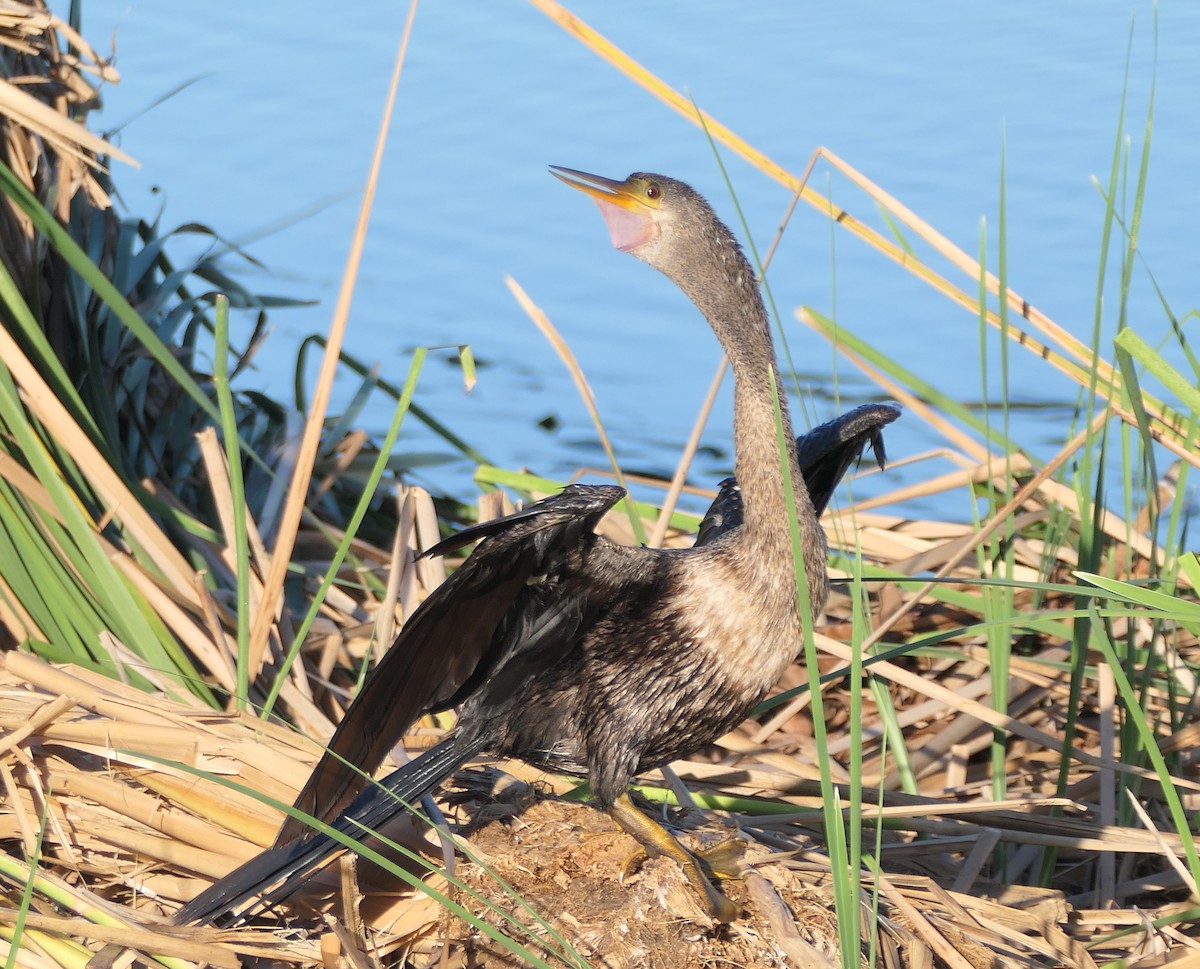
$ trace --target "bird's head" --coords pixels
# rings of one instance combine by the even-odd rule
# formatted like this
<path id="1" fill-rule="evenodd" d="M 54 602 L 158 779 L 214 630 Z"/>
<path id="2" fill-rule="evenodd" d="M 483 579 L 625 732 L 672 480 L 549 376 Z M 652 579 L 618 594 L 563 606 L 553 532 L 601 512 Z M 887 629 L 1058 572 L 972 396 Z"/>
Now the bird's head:
<path id="1" fill-rule="evenodd" d="M 707 202 L 688 185 L 670 177 L 649 173 L 635 173 L 619 181 L 567 168 L 551 166 L 551 172 L 565 183 L 587 194 L 596 202 L 607 224 L 614 247 L 634 255 L 661 270 L 666 271 L 672 254 L 677 253 L 679 240 L 695 238 L 700 230 L 715 223 L 716 218 Z"/>
<path id="2" fill-rule="evenodd" d="M 756 275 L 732 233 L 700 194 L 683 182 L 658 174 L 634 173 L 622 182 L 570 169 L 551 166 L 552 173 L 567 184 L 586 193 L 596 202 L 606 220 L 614 247 L 638 257 L 670 278 L 699 308 L 729 352 L 734 335 L 728 327 L 736 321 L 754 328 L 769 350 L 767 315 L 758 291 Z"/>

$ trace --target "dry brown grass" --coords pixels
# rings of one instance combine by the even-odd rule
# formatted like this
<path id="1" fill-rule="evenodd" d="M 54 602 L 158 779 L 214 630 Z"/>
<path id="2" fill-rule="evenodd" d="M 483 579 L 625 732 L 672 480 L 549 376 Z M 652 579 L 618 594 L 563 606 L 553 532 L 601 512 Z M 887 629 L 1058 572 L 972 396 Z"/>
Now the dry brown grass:
<path id="1" fill-rule="evenodd" d="M 746 914 L 727 929 L 706 925 L 676 867 L 656 859 L 626 871 L 632 845 L 602 814 L 561 797 L 570 783 L 507 761 L 464 776 L 442 804 L 468 856 L 457 861 L 458 888 L 442 873 L 426 880 L 470 909 L 474 924 L 373 869 L 342 864 L 313 879 L 312 893 L 258 928 L 233 931 L 171 927 L 166 922 L 177 906 L 271 841 L 280 814 L 228 781 L 289 803 L 311 766 L 341 712 L 359 669 L 443 576 L 441 563 L 412 563 L 413 552 L 435 542 L 438 524 L 427 494 L 398 494 L 395 545 L 387 551 L 360 541 L 286 678 L 280 705 L 299 732 L 248 715 L 215 711 L 176 688 L 147 692 L 87 670 L 9 651 L 0 674 L 0 834 L 6 846 L 0 938 L 24 920 L 18 965 L 78 965 L 106 942 L 129 946 L 125 961 L 236 966 L 243 960 L 325 965 L 510 966 L 515 962 L 480 926 L 516 931 L 500 914 L 515 911 L 533 930 L 517 936 L 536 953 L 554 943 L 494 877 L 509 884 L 591 963 L 610 966 L 822 966 L 838 964 L 837 937 L 808 692 L 748 723 L 698 757 L 646 782 L 677 796 L 670 818 L 700 845 L 725 846 L 746 870 L 726 888 Z M 923 485 L 891 492 L 828 518 L 831 543 L 891 577 L 870 584 L 870 634 L 851 647 L 851 599 L 836 594 L 818 638 L 823 672 L 844 668 L 853 648 L 871 651 L 945 633 L 937 647 L 872 663 L 861 718 L 850 718 L 852 683 L 836 678 L 820 696 L 835 778 L 847 783 L 847 752 L 862 744 L 863 816 L 882 819 L 878 873 L 864 872 L 864 926 L 879 928 L 876 966 L 1198 966 L 1195 895 L 1157 773 L 1120 760 L 1118 736 L 1128 725 L 1103 656 L 1088 653 L 1076 704 L 1068 662 L 1073 598 L 1065 591 L 1018 590 L 1007 708 L 994 710 L 981 586 L 1002 564 L 976 552 L 1005 528 L 1015 581 L 1072 582 L 1076 540 L 1090 525 L 1073 492 L 1049 477 L 1086 445 L 1082 434 L 1043 467 L 990 454 L 878 373 L 880 386 L 946 437 L 947 447 L 924 457 Z M 208 431 L 197 442 L 217 537 L 167 535 L 102 456 L 86 455 L 95 488 L 149 556 L 138 556 L 94 522 L 104 552 L 185 647 L 212 686 L 233 689 L 237 619 L 194 563 L 226 576 L 235 564 L 226 542 L 235 513 L 217 441 Z M 106 202 L 92 173 L 109 149 L 64 115 L 91 103 L 82 72 L 116 78 L 81 38 L 64 54 L 63 26 L 39 4 L 0 6 L 0 39 L 24 66 L 0 86 L 7 161 L 40 197 L 62 200 L 82 188 L 99 207 Z M 1153 669 L 1142 687 L 1146 716 L 1187 808 L 1196 807 L 1195 638 L 1179 626 L 1134 611 L 1111 620 L 1111 633 L 1134 645 Z M 295 619 L 281 590 L 284 564 L 301 560 L 319 572 L 331 555 L 330 534 L 307 517 L 299 484 L 269 546 L 250 520 L 253 606 L 265 672 L 291 642 Z M 1108 516 L 1099 523 L 1103 571 L 1120 579 L 1156 574 L 1164 563 L 1143 522 Z M 1013 497 L 979 527 L 905 517 L 900 511 L 913 497 L 945 495 L 962 507 L 988 483 Z M 77 453 L 88 445 L 36 372 L 15 350 L 4 354 L 35 418 Z M 1076 373 L 1080 349 L 1024 301 L 1013 305 L 1041 336 L 1015 334 L 1044 360 Z M 5 265 L 19 281 L 44 268 L 27 218 L 5 206 Z M 974 268 L 914 216 L 835 158 L 839 170 L 970 276 Z M 4 452 L 0 465 L 4 485 L 51 517 L 58 513 L 44 483 Z M 0 571 L 0 621 L 14 642 L 41 634 Z M 887 708 L 895 709 L 917 790 L 901 794 L 895 757 L 880 741 Z M 1185 438 L 1169 410 L 1150 400 L 1151 431 L 1178 453 Z M 407 740 L 418 750 L 444 734 L 449 722 L 424 721 Z M 785 171 L 767 167 L 813 205 L 828 205 Z M 738 798 L 736 815 L 698 809 L 708 799 Z M 1105 387 L 1120 418 L 1119 375 L 1104 365 Z M 628 519 L 612 515 L 606 525 L 614 539 L 632 541 Z M 857 219 L 829 210 L 839 223 L 883 248 Z M 679 545 L 689 536 L 665 529 L 666 517 L 644 529 Z M 947 280 L 924 276 L 954 300 L 972 302 Z M 38 91 L 55 120 L 28 106 L 29 91 Z M 582 37 L 587 31 L 544 0 L 541 4 Z M 141 486 L 167 501 L 175 499 L 160 479 Z M 1043 887 L 1037 872 L 1049 848 L 1056 854 Z M 1063 725 L 1077 717 L 1077 734 L 1067 750 Z M 504 510 L 493 497 L 480 510 L 485 518 Z M 805 682 L 797 665 L 781 687 Z M 294 458 L 307 482 L 313 460 Z"/>
<path id="2" fill-rule="evenodd" d="M 878 741 L 879 711 L 866 704 L 864 777 L 866 814 L 887 818 L 880 855 L 883 874 L 864 885 L 880 894 L 882 965 L 1090 965 L 1122 957 L 1144 966 L 1191 952 L 1187 934 L 1149 922 L 1188 909 L 1188 886 L 1175 861 L 1182 854 L 1176 834 L 1117 820 L 1110 797 L 1120 770 L 1145 777 L 1140 800 L 1152 825 L 1164 818 L 1152 775 L 1114 761 L 1105 726 L 1120 719 L 1093 655 L 1066 796 L 1054 796 L 1069 689 L 1064 636 L 1026 634 L 1012 666 L 1008 713 L 992 710 L 986 651 L 977 635 L 956 636 L 942 646 L 945 656 L 898 659 L 871 667 L 896 706 L 919 779 L 920 795 L 900 794 Z M 0 725 L 5 731 L 3 837 L 31 857 L 43 826 L 41 874 L 60 883 L 75 913 L 102 910 L 149 933 L 134 944 L 143 952 L 190 952 L 182 958 L 221 962 L 217 952 L 264 953 L 291 963 L 405 954 L 412 965 L 437 965 L 440 954 L 473 951 L 474 965 L 505 965 L 494 944 L 429 900 L 364 872 L 365 897 L 352 887 L 355 919 L 297 916 L 316 936 L 281 929 L 293 913 L 262 929 L 230 932 L 160 928 L 175 906 L 270 842 L 280 816 L 261 802 L 183 768 L 206 771 L 287 803 L 306 777 L 319 748 L 288 730 L 251 718 L 172 703 L 77 669 L 57 669 L 24 654 L 11 653 L 0 685 Z M 674 866 L 655 862 L 619 882 L 617 861 L 634 850 L 598 811 L 555 799 L 571 785 L 515 762 L 498 765 L 514 783 L 476 775 L 446 808 L 475 853 L 598 965 L 785 965 L 801 951 L 836 951 L 807 694 L 793 705 L 740 728 L 699 759 L 674 765 L 674 773 L 692 794 L 762 798 L 764 811 L 727 818 L 683 808 L 675 819 L 703 842 L 735 839 L 751 875 L 727 889 L 746 909 L 746 918 L 724 932 L 706 928 Z M 960 557 L 969 529 L 851 509 L 829 523 L 834 543 L 852 517 L 867 560 L 900 577 Z M 875 625 L 900 642 L 921 631 L 965 629 L 979 619 L 965 607 L 924 599 L 909 607 L 914 586 L 887 582 L 872 592 Z M 326 681 L 328 670 L 353 668 L 369 641 L 349 612 L 332 620 L 331 639 L 304 654 L 312 682 Z M 853 741 L 844 680 L 822 696 L 832 752 L 841 758 Z M 836 597 L 819 640 L 833 670 L 847 659 L 848 600 Z M 1161 738 L 1161 747 L 1179 757 L 1178 787 L 1190 801 L 1198 787 L 1191 743 L 1178 734 Z M 1006 802 L 989 800 L 992 727 L 1007 733 Z M 461 877 L 502 911 L 517 905 L 479 864 L 459 862 Z M 1192 659 L 1197 643 L 1176 630 L 1168 639 L 1148 621 L 1139 633 L 1149 646 Z M 1023 887 L 1047 846 L 1059 854 L 1050 888 Z M 335 870 L 306 902 L 338 912 L 339 881 Z M 1033 537 L 1020 541 L 1019 567 L 1044 569 L 1044 551 Z M 110 941 L 111 929 L 85 929 L 78 919 L 57 927 L 75 938 Z M 974 566 L 957 565 L 948 573 L 965 593 L 981 578 Z M 420 749 L 440 736 L 446 725 L 426 722 L 409 739 Z M 1017 515 L 1030 523 L 1044 515 L 1046 495 L 1036 494 Z M 332 711 L 343 703 L 339 690 L 317 692 L 315 706 Z M 458 893 L 480 917 L 500 924 L 496 913 Z M 1007 852 L 1007 874 L 995 875 L 999 853 Z M 1063 558 L 1054 568 L 1065 575 L 1074 564 Z M 788 682 L 804 681 L 798 666 Z"/>

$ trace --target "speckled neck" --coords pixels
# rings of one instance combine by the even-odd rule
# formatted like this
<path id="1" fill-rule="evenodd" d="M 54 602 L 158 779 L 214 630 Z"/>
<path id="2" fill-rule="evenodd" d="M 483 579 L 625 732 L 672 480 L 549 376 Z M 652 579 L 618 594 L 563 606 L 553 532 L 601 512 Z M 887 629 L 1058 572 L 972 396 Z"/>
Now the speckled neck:
<path id="1" fill-rule="evenodd" d="M 791 562 L 791 546 L 786 517 L 790 514 L 783 484 L 776 402 L 782 419 L 787 465 L 791 474 L 805 556 L 816 560 L 806 568 L 815 613 L 823 604 L 826 590 L 825 541 L 797 465 L 795 446 L 787 402 L 778 374 L 768 318 L 752 268 L 733 235 L 716 219 L 704 233 L 692 233 L 682 251 L 676 254 L 672 266 L 663 268 L 705 315 L 728 356 L 734 376 L 734 434 L 736 475 L 744 498 L 745 514 L 739 543 L 753 554 L 759 574 L 771 562 Z M 781 569 L 770 577 L 781 582 L 793 582 L 791 570 Z M 775 373 L 777 390 L 771 388 L 771 373 Z"/>

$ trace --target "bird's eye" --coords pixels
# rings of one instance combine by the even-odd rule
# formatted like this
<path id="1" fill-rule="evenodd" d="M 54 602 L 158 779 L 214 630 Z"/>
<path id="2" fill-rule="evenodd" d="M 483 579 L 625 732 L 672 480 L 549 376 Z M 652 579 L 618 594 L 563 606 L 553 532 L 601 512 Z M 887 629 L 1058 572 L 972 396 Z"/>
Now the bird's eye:
<path id="1" fill-rule="evenodd" d="M 651 200 L 658 199 L 661 195 L 661 188 L 656 183 L 650 182 L 645 189 L 645 194 L 647 198 Z"/>

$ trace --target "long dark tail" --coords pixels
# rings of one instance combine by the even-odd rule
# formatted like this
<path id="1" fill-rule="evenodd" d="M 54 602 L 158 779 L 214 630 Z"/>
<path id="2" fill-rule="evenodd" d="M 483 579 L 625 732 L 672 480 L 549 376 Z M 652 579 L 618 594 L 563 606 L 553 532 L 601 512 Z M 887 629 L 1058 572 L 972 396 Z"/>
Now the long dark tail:
<path id="1" fill-rule="evenodd" d="M 173 920 L 178 924 L 211 924 L 236 925 L 280 903 L 296 891 L 314 869 L 345 848 L 341 843 L 324 833 L 316 833 L 306 840 L 267 849 L 214 884 L 180 909 Z M 337 831 L 359 839 L 367 830 L 374 830 L 425 796 L 485 745 L 478 742 L 464 742 L 452 735 L 410 763 L 363 791 L 331 825 Z M 238 907 L 257 896 L 258 903 L 235 915 Z"/>

